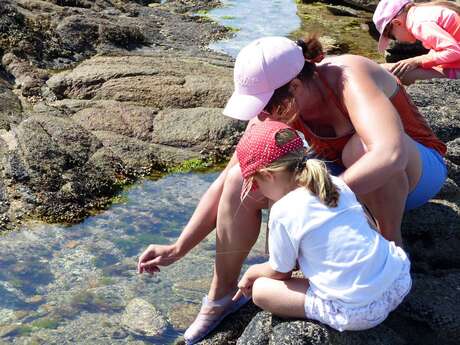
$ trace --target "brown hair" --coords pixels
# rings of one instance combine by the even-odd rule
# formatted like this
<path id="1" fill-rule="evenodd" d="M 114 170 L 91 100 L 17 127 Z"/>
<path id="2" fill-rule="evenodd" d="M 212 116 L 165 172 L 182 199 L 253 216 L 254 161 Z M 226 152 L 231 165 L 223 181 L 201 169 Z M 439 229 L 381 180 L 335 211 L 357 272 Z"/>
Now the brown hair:
<path id="1" fill-rule="evenodd" d="M 271 114 L 271 118 L 288 124 L 295 120 L 299 112 L 295 99 L 289 90 L 290 82 L 276 89 L 264 110 Z M 324 55 L 322 46 L 320 42 L 317 34 L 312 34 L 303 39 L 299 39 L 296 43 L 302 48 L 303 54 L 306 60 L 304 66 L 300 72 L 296 77 L 303 82 L 306 83 L 312 78 L 316 69 L 315 61 L 321 56 Z"/>
<path id="2" fill-rule="evenodd" d="M 284 155 L 264 168 L 263 168 L 253 175 L 263 174 L 264 172 L 287 171 L 293 172 L 295 180 L 298 185 L 306 188 L 320 200 L 324 204 L 329 207 L 336 207 L 340 196 L 338 187 L 333 182 L 324 162 L 320 160 L 312 158 L 307 158 L 309 153 L 304 147 L 290 152 Z M 292 136 L 296 134 L 291 130 L 285 130 L 277 133 L 275 137 L 276 142 L 281 146 L 292 140 Z"/>

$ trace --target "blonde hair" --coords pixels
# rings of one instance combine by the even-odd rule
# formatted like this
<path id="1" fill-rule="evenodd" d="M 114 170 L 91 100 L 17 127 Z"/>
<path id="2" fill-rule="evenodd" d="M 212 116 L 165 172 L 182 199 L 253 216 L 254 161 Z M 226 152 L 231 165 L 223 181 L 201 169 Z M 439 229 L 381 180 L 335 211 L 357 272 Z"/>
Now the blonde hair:
<path id="1" fill-rule="evenodd" d="M 284 155 L 264 168 L 258 170 L 253 176 L 261 175 L 268 172 L 291 171 L 294 175 L 295 180 L 298 185 L 306 188 L 320 200 L 324 204 L 329 207 L 337 207 L 339 199 L 339 188 L 333 182 L 324 162 L 318 159 L 311 158 L 307 158 L 309 153 L 305 148 L 300 148 Z M 276 134 L 275 139 L 281 146 L 291 140 L 293 134 L 292 130 L 284 130 Z"/>

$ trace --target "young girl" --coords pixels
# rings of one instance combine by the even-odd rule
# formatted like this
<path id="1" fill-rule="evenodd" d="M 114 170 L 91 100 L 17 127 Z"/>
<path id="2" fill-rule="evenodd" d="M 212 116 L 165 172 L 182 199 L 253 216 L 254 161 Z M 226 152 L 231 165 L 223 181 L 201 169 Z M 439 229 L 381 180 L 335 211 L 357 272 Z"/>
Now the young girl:
<path id="1" fill-rule="evenodd" d="M 460 78 L 460 5 L 450 1 L 437 1 L 418 4 L 414 4 L 412 0 L 381 0 L 376 9 L 373 18 L 376 27 L 381 34 L 379 42 L 379 51 L 383 52 L 388 46 L 389 39 L 395 40 L 406 43 L 413 43 L 417 40 L 421 41 L 424 47 L 431 51 L 427 54 L 403 60 L 393 64 L 383 65 L 402 80 L 404 84 L 409 84 L 418 79 L 446 78 L 455 79 Z"/>
<path id="2" fill-rule="evenodd" d="M 379 324 L 400 304 L 411 288 L 410 263 L 404 251 L 393 243 L 386 240 L 368 224 L 364 211 L 351 190 L 340 178 L 329 175 L 322 161 L 307 158 L 301 138 L 291 127 L 277 121 L 265 120 L 248 128 L 237 147 L 237 155 L 244 180 L 242 198 L 251 190 L 259 189 L 261 193 L 274 202 L 269 218 L 269 245 L 270 257 L 267 263 L 251 266 L 243 276 L 238 285 L 239 289 L 233 299 L 252 296 L 254 303 L 262 308 L 280 316 L 318 320 L 340 331 L 368 329 Z M 292 278 L 291 274 L 297 261 L 306 279 Z"/>

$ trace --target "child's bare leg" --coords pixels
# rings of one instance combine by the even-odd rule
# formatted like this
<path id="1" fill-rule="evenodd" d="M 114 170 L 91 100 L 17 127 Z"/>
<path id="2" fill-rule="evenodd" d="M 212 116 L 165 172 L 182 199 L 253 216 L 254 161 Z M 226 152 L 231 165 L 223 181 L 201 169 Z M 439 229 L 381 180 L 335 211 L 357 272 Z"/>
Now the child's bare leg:
<path id="1" fill-rule="evenodd" d="M 448 76 L 447 75 L 443 73 L 442 69 L 433 67 L 435 68 L 426 69 L 418 68 L 405 73 L 400 79 L 403 84 L 408 85 L 412 84 L 413 83 L 417 80 L 427 80 L 437 78 L 448 78 Z"/>
<path id="2" fill-rule="evenodd" d="M 253 302 L 261 308 L 279 316 L 293 318 L 305 318 L 305 314 L 304 303 L 306 294 L 309 284 L 307 279 L 296 278 L 292 278 L 288 280 L 277 280 L 264 277 L 260 277 L 254 282 L 252 290 L 252 296 Z"/>
<path id="3" fill-rule="evenodd" d="M 229 172 L 226 178 L 223 191 L 220 200 L 218 208 L 216 232 L 216 253 L 214 273 L 208 296 L 212 300 L 217 300 L 236 290 L 238 278 L 244 261 L 259 235 L 261 222 L 261 209 L 267 207 L 268 201 L 259 193 L 251 192 L 242 203 L 240 197 L 241 188 L 243 179 L 242 178 L 240 169 L 237 164 Z"/>
<path id="4" fill-rule="evenodd" d="M 391 71 L 392 67 L 393 67 L 394 63 L 381 63 L 380 66 L 381 66 L 387 70 L 387 71 Z"/>
<path id="5" fill-rule="evenodd" d="M 413 83 L 417 80 L 427 80 L 437 78 L 448 78 L 448 76 L 444 73 L 442 68 L 433 67 L 429 69 L 418 68 L 405 73 L 404 75 L 399 78 L 404 85 L 409 85 Z M 379 65 L 381 66 L 390 72 L 395 64 L 393 63 L 383 63 Z"/>

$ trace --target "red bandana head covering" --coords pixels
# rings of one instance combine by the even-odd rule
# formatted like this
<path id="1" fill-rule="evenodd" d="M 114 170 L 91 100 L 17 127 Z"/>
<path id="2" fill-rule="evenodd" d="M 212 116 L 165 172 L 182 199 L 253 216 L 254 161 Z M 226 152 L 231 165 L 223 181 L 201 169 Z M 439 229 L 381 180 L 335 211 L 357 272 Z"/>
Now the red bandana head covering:
<path id="1" fill-rule="evenodd" d="M 288 153 L 303 147 L 303 141 L 294 129 L 284 123 L 270 120 L 266 120 L 255 124 L 248 128 L 240 140 L 236 148 L 236 152 L 242 174 L 244 180 L 242 192 L 242 197 L 249 192 L 249 187 L 250 177 L 258 171 Z M 294 133 L 290 141 L 280 144 L 276 140 L 276 136 L 280 131 L 289 130 Z M 254 182 L 251 190 L 256 190 L 257 186 Z"/>

